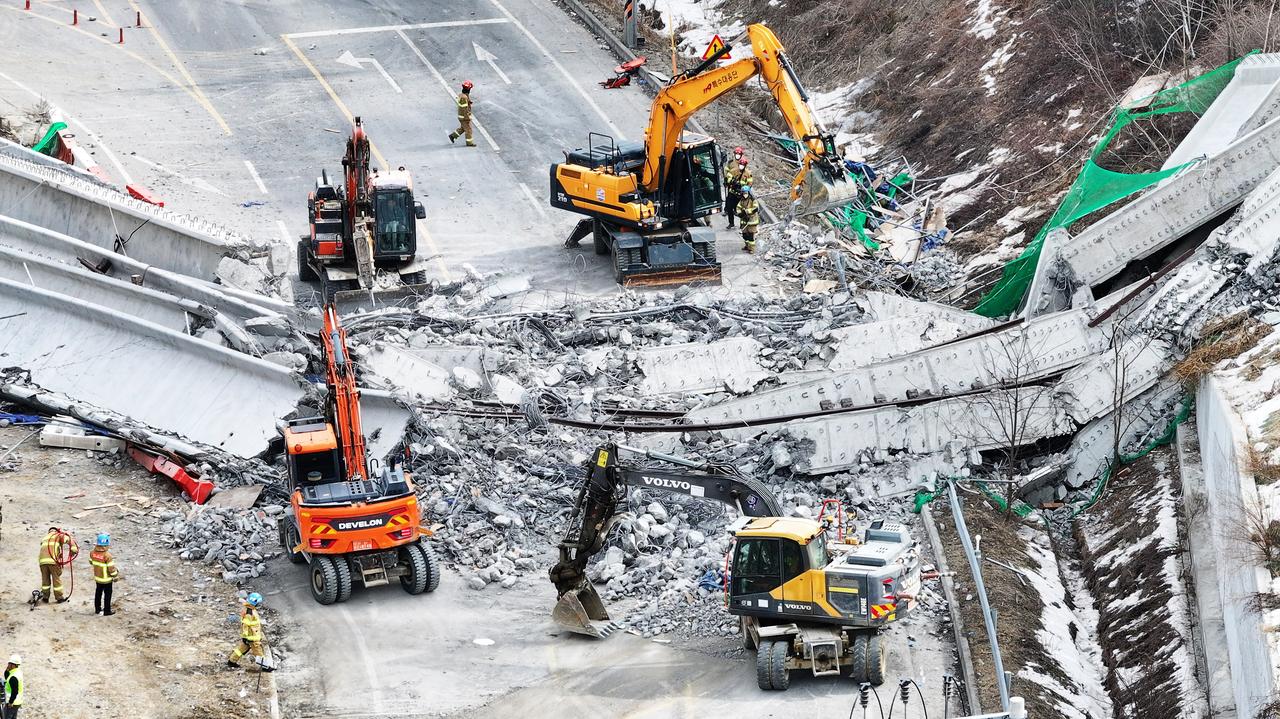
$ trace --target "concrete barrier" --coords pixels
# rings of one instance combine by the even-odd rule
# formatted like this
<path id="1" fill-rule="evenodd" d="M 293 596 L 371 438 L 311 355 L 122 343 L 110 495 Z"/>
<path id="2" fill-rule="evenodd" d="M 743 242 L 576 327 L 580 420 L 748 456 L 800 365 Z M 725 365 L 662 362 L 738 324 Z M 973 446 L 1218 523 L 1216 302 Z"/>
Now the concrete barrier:
<path id="1" fill-rule="evenodd" d="M 1209 531 L 1199 541 L 1212 543 L 1210 552 L 1216 572 L 1216 601 L 1221 604 L 1233 696 L 1238 717 L 1254 717 L 1276 689 L 1268 648 L 1267 634 L 1261 616 L 1250 607 L 1257 593 L 1270 589 L 1271 574 L 1255 560 L 1246 540 L 1242 538 L 1242 518 L 1250 504 L 1258 501 L 1257 486 L 1242 452 L 1249 442 L 1243 421 L 1223 393 L 1212 374 L 1200 383 L 1197 393 L 1197 421 Z"/>
<path id="2" fill-rule="evenodd" d="M 12 217 L 84 240 L 105 249 L 118 249 L 136 260 L 201 279 L 212 279 L 222 257 L 242 251 L 266 248 L 208 221 L 175 213 L 134 199 L 63 171 L 11 155 L 0 155 L 0 205 Z"/>
<path id="3" fill-rule="evenodd" d="M 127 415 L 137 422 L 245 458 L 260 454 L 277 433 L 276 420 L 293 412 L 304 394 L 298 380 L 283 367 L 214 345 L 145 320 L 44 289 L 0 277 L 0 341 L 0 358 L 5 367 L 17 367 L 29 372 L 34 383 L 47 390 L 63 394 L 80 402 Z"/>

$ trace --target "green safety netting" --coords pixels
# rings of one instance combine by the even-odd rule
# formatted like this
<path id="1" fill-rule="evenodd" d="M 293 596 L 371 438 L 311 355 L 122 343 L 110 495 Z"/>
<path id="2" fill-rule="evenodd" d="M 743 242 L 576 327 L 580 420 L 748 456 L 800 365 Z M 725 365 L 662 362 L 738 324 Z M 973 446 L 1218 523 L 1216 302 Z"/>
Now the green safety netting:
<path id="1" fill-rule="evenodd" d="M 1177 429 L 1189 416 L 1194 406 L 1194 395 L 1188 394 L 1184 400 L 1179 410 L 1167 425 L 1163 433 L 1137 451 L 1131 454 L 1121 454 L 1117 461 L 1110 463 L 1097 483 L 1089 499 L 1084 503 L 1073 508 L 1072 516 L 1076 516 L 1093 506 L 1101 497 L 1114 471 L 1145 456 L 1158 447 L 1169 444 L 1174 441 Z"/>
<path id="2" fill-rule="evenodd" d="M 950 481 L 955 481 L 960 478 L 954 478 L 940 479 L 938 483 L 932 490 L 922 488 L 917 490 L 914 500 L 913 512 L 919 514 L 925 505 L 934 500 L 947 494 L 946 483 Z M 1006 511 L 1007 503 L 998 493 L 990 489 L 986 483 L 975 480 L 971 483 L 980 490 L 982 494 L 1002 512 Z M 1013 511 L 1019 518 L 1024 518 L 1034 511 L 1032 507 L 1019 499 L 1015 499 Z"/>
<path id="3" fill-rule="evenodd" d="M 1142 173 L 1122 173 L 1105 169 L 1096 162 L 1120 132 L 1128 125 L 1143 118 L 1174 113 L 1203 114 L 1231 80 L 1242 57 L 1214 70 L 1151 96 L 1150 101 L 1140 103 L 1142 109 L 1131 110 L 1121 107 L 1114 111 L 1111 127 L 1094 148 L 1080 173 L 1055 212 L 1021 254 L 1006 265 L 999 281 L 979 302 L 973 312 L 988 317 L 998 317 L 1012 314 L 1019 308 L 1033 278 L 1044 239 L 1051 230 L 1067 227 L 1087 215 L 1159 182 L 1188 166 L 1191 161 L 1162 171 Z"/>
<path id="4" fill-rule="evenodd" d="M 67 128 L 67 124 L 63 122 L 54 122 L 44 136 L 42 140 L 33 147 L 35 151 L 46 155 L 53 156 L 57 149 L 57 133 L 62 130 Z"/>

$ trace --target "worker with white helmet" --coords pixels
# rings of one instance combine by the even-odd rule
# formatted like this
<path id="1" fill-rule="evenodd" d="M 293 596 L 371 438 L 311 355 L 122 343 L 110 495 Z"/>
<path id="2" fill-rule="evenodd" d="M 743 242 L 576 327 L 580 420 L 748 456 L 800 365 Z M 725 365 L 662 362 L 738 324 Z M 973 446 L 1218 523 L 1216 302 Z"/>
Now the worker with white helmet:
<path id="1" fill-rule="evenodd" d="M 90 561 L 93 571 L 95 583 L 95 594 L 94 599 L 95 613 L 102 616 L 110 616 L 114 614 L 111 608 L 111 601 L 114 582 L 119 581 L 120 577 L 110 550 L 110 536 L 106 533 L 99 533 L 96 538 L 96 545 L 90 555 Z"/>
<path id="2" fill-rule="evenodd" d="M 248 595 L 243 604 L 240 615 L 241 629 L 241 637 L 235 648 L 228 658 L 227 663 L 231 666 L 239 666 L 239 661 L 245 653 L 250 653 L 259 660 L 259 665 L 263 666 L 264 653 L 262 648 L 263 634 L 261 622 L 260 609 L 264 599 L 261 594 L 255 592 Z"/>
<path id="3" fill-rule="evenodd" d="M 3 675 L 3 719 L 16 719 L 20 709 L 23 705 L 23 680 L 21 670 L 22 659 L 20 655 L 14 653 L 9 659 Z"/>

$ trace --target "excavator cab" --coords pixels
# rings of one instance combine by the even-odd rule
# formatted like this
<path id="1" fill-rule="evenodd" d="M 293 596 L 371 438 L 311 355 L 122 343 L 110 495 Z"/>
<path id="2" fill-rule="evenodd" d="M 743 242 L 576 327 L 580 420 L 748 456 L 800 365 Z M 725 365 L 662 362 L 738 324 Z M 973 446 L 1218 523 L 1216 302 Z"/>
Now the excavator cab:
<path id="1" fill-rule="evenodd" d="M 374 261 L 410 261 L 416 253 L 416 219 L 425 219 L 425 210 L 421 203 L 414 200 L 410 177 L 407 172 L 394 171 L 384 174 L 375 174 L 373 178 L 372 200 L 375 223 L 374 232 Z"/>
<path id="2" fill-rule="evenodd" d="M 686 133 L 684 140 L 678 144 L 667 167 L 658 204 L 660 217 L 687 221 L 707 216 L 718 210 L 723 202 L 721 190 L 723 183 L 721 168 L 723 164 L 720 151 L 712 138 Z"/>

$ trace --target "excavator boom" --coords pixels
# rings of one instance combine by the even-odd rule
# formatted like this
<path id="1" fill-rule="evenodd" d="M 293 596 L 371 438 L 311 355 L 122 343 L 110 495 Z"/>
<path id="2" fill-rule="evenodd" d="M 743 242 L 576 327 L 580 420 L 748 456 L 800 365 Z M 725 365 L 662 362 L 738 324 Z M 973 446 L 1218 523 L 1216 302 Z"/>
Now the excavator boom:
<path id="1" fill-rule="evenodd" d="M 345 330 L 341 326 L 336 309 L 333 305 L 326 305 L 324 312 L 324 330 L 322 336 L 329 394 L 335 431 L 340 442 L 347 481 L 358 481 L 365 478 L 366 466 L 366 449 L 359 404 L 359 394 L 354 369 L 348 356 Z"/>
<path id="2" fill-rule="evenodd" d="M 847 177 L 832 137 L 821 125 L 809 104 L 809 97 L 776 35 L 764 24 L 752 24 L 746 30 L 753 56 L 716 68 L 715 62 L 730 50 L 730 46 L 692 70 L 674 79 L 655 98 L 645 141 L 645 162 L 639 184 L 649 192 L 658 191 L 672 152 L 678 145 L 686 123 L 698 111 L 759 74 L 778 106 L 793 138 L 806 149 L 800 172 L 794 177 L 791 199 L 799 203 L 798 210 L 801 214 L 820 212 L 832 206 L 845 203 L 855 195 L 857 188 Z"/>

